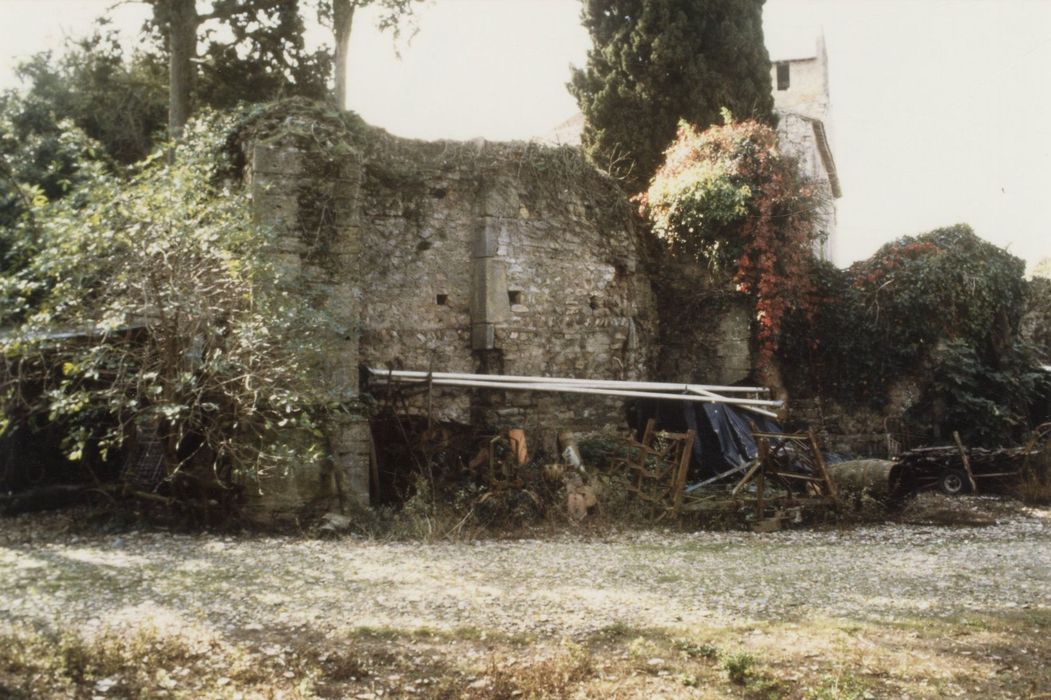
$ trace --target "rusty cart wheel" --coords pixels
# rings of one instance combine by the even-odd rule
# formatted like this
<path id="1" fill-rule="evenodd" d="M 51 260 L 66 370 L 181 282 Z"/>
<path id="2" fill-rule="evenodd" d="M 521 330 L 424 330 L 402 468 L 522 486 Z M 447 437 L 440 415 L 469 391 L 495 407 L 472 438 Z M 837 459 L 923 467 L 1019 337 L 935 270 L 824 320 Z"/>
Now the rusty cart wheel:
<path id="1" fill-rule="evenodd" d="M 961 470 L 951 469 L 943 472 L 938 481 L 938 488 L 945 494 L 951 496 L 955 496 L 969 491 L 970 487 L 968 478 L 965 472 Z"/>

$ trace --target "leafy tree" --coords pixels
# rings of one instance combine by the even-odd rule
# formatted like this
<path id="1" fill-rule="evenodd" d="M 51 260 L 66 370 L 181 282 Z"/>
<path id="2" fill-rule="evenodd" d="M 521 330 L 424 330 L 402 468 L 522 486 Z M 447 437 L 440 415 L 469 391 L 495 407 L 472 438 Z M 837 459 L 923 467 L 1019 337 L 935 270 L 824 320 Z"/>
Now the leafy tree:
<path id="1" fill-rule="evenodd" d="M 64 197 L 107 166 L 104 149 L 69 120 L 55 120 L 53 114 L 47 113 L 37 120 L 15 94 L 0 95 L 0 274 L 22 267 L 35 253 L 39 237 L 33 210 L 42 203 Z M 71 205 L 83 203 L 78 197 Z"/>
<path id="2" fill-rule="evenodd" d="M 53 201 L 75 191 L 100 168 L 113 171 L 146 155 L 163 127 L 165 106 L 162 73 L 148 55 L 137 53 L 127 59 L 114 33 L 100 29 L 87 38 L 67 42 L 66 52 L 57 57 L 48 52 L 37 54 L 21 64 L 16 71 L 25 87 L 21 91 L 10 90 L 0 95 L 0 271 L 16 269 L 35 253 L 36 228 L 16 229 L 15 225 L 27 216 L 31 221 L 34 200 Z M 82 196 L 70 204 L 79 207 L 83 202 Z"/>
<path id="3" fill-rule="evenodd" d="M 53 132 L 58 122 L 68 119 L 91 138 L 99 142 L 108 156 L 119 163 L 128 164 L 143 158 L 151 150 L 164 126 L 166 106 L 164 67 L 161 60 L 151 54 L 136 52 L 128 56 L 120 44 L 117 34 L 103 26 L 87 37 L 68 41 L 62 55 L 56 56 L 48 52 L 38 54 L 21 63 L 15 72 L 24 86 L 20 92 L 10 91 L 4 98 L 4 107 L 19 134 Z"/>
<path id="4" fill-rule="evenodd" d="M 642 191 L 661 162 L 663 151 L 673 139 L 680 119 L 702 129 L 720 122 L 720 108 L 727 108 L 739 116 L 772 123 L 774 118 L 768 55 L 764 45 L 762 29 L 762 0 L 584 0 L 583 22 L 593 41 L 585 69 L 575 70 L 569 87 L 586 119 L 582 142 L 591 159 L 625 181 L 632 191 Z"/>
<path id="5" fill-rule="evenodd" d="M 756 121 L 732 123 L 729 113 L 723 113 L 727 123 L 701 131 L 683 122 L 649 188 L 639 199 L 657 235 L 666 241 L 673 252 L 695 258 L 713 269 L 729 271 L 738 290 L 754 296 L 756 307 L 756 334 L 762 363 L 771 359 L 779 341 L 783 317 L 793 308 L 808 310 L 812 301 L 809 275 L 816 232 L 815 221 L 816 196 L 812 188 L 800 178 L 795 161 L 780 154 L 775 130 Z"/>
<path id="6" fill-rule="evenodd" d="M 414 10 L 414 4 L 421 0 L 319 0 L 319 16 L 326 18 L 333 28 L 334 40 L 334 64 L 335 86 L 334 92 L 336 104 L 341 108 L 345 106 L 348 94 L 347 77 L 347 62 L 349 54 L 349 44 L 356 10 L 371 4 L 378 4 L 382 10 L 379 21 L 379 29 L 384 30 L 392 30 L 397 40 L 404 19 L 411 16 Z"/>

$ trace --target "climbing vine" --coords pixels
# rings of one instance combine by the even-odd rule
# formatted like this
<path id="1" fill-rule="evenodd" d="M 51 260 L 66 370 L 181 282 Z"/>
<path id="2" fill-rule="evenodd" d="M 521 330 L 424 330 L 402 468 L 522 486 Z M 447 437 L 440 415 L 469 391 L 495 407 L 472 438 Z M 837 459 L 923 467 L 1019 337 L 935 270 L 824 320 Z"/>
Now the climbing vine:
<path id="1" fill-rule="evenodd" d="M 896 382 L 918 378 L 920 393 L 910 405 L 907 418 L 915 430 L 941 433 L 942 437 L 957 429 L 970 442 L 995 445 L 1021 434 L 1029 418 L 1030 406 L 1047 387 L 1047 373 L 1039 371 L 1034 353 L 1022 341 L 1019 331 L 1027 297 L 1023 261 L 978 237 L 968 225 L 958 225 L 890 242 L 869 258 L 841 271 L 829 265 L 816 266 L 812 274 L 817 310 L 809 319 L 794 313 L 786 322 L 779 356 L 793 395 L 824 395 L 847 405 L 883 408 Z"/>
<path id="2" fill-rule="evenodd" d="M 638 197 L 643 215 L 649 219 L 656 234 L 677 254 L 694 257 L 712 269 L 730 273 L 738 291 L 751 295 L 755 301 L 755 331 L 760 363 L 771 360 L 779 344 L 783 320 L 791 308 L 809 312 L 812 307 L 811 267 L 819 198 L 814 188 L 800 177 L 795 162 L 779 152 L 776 131 L 755 121 L 734 122 L 724 111 L 725 124 L 701 131 L 683 122 L 648 190 Z"/>

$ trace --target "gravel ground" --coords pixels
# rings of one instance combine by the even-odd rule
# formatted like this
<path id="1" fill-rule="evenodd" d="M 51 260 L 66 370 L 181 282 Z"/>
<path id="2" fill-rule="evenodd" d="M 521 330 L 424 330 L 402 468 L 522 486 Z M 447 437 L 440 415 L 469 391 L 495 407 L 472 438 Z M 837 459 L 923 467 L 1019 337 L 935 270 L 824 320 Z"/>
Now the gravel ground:
<path id="1" fill-rule="evenodd" d="M 55 629 L 81 629 L 149 619 L 226 633 L 275 627 L 325 633 L 363 627 L 403 630 L 477 629 L 489 633 L 572 636 L 616 625 L 670 628 L 762 621 L 836 617 L 870 622 L 919 617 L 950 617 L 973 612 L 1006 613 L 1014 609 L 1051 608 L 1051 510 L 1027 510 L 993 526 L 978 528 L 885 525 L 830 532 L 788 531 L 770 534 L 648 532 L 593 540 L 562 536 L 549 539 L 436 544 L 371 542 L 352 539 L 258 538 L 178 535 L 150 532 L 104 536 L 50 532 L 19 519 L 0 522 L 0 625 L 22 621 Z"/>

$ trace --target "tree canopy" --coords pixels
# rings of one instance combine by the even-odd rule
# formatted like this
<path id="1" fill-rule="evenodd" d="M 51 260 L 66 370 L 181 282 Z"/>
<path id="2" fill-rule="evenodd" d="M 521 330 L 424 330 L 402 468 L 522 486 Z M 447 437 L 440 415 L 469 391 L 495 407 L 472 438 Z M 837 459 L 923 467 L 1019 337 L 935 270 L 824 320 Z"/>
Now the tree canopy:
<path id="1" fill-rule="evenodd" d="M 585 69 L 575 70 L 569 87 L 585 117 L 583 145 L 596 164 L 625 179 L 630 191 L 642 191 L 661 162 L 663 151 L 673 139 L 680 119 L 702 129 L 720 122 L 720 109 L 727 108 L 740 117 L 770 122 L 774 121 L 769 58 L 764 45 L 762 27 L 762 0 L 584 0 L 583 22 L 593 41 Z"/>
<path id="2" fill-rule="evenodd" d="M 188 118 L 194 101 L 217 107 L 229 107 L 241 101 L 256 102 L 291 95 L 300 95 L 320 99 L 326 95 L 332 54 L 326 47 L 308 52 L 304 38 L 305 25 L 298 0 L 213 0 L 205 11 L 199 11 L 197 0 L 147 0 L 154 10 L 147 28 L 169 59 L 169 132 L 175 136 Z"/>

